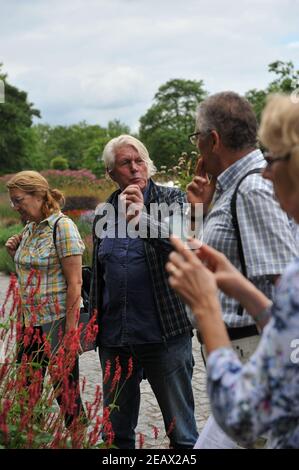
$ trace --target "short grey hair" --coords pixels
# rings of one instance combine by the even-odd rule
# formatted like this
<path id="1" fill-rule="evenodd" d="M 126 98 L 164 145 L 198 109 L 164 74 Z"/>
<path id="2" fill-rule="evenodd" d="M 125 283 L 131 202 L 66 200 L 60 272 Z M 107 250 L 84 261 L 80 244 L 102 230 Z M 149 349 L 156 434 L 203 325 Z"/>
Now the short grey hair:
<path id="1" fill-rule="evenodd" d="M 197 109 L 196 124 L 197 130 L 204 134 L 208 134 L 212 130 L 216 130 L 220 136 L 224 145 L 229 148 L 236 151 L 251 147 L 256 147 L 257 143 L 257 121 L 253 110 L 248 100 L 234 92 L 230 91 L 225 91 L 210 96 L 200 103 Z"/>
<path id="2" fill-rule="evenodd" d="M 142 160 L 146 163 L 148 171 L 148 177 L 153 176 L 157 170 L 152 160 L 150 159 L 148 151 L 144 145 L 141 141 L 134 137 L 129 135 L 124 134 L 110 140 L 106 145 L 103 151 L 102 158 L 107 169 L 112 170 L 114 166 L 117 149 L 125 145 L 129 145 L 135 148 L 139 155 Z"/>

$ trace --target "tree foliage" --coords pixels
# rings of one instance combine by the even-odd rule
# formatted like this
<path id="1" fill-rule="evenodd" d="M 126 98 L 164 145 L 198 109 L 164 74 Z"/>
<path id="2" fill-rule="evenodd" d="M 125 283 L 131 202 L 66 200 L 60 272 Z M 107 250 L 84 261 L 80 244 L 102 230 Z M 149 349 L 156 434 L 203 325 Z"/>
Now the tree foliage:
<path id="1" fill-rule="evenodd" d="M 62 157 L 68 161 L 70 169 L 78 169 L 87 168 L 98 174 L 101 167 L 100 158 L 104 147 L 111 138 L 123 133 L 130 133 L 129 127 L 117 120 L 108 122 L 107 128 L 96 125 L 88 125 L 85 121 L 69 126 L 56 126 L 52 127 L 47 124 L 40 124 L 33 127 L 35 133 L 39 142 L 39 150 L 43 155 L 43 169 L 48 168 L 50 161 L 57 157 Z"/>
<path id="2" fill-rule="evenodd" d="M 289 94 L 296 90 L 299 90 L 299 70 L 295 70 L 293 62 L 284 62 L 279 60 L 269 64 L 268 71 L 275 74 L 276 78 L 263 90 L 252 89 L 248 91 L 245 95 L 252 105 L 256 114 L 258 120 L 260 122 L 261 114 L 265 106 L 268 95 L 272 93 L 285 93 Z"/>
<path id="3" fill-rule="evenodd" d="M 105 168 L 104 164 L 100 158 L 104 149 L 105 145 L 113 138 L 118 136 L 122 134 L 130 134 L 130 128 L 126 124 L 122 123 L 118 120 L 115 120 L 108 122 L 107 128 L 95 139 L 91 141 L 88 148 L 84 151 L 83 160 L 83 166 L 92 170 L 95 175 L 99 178 L 105 176 Z"/>
<path id="4" fill-rule="evenodd" d="M 51 160 L 50 165 L 51 168 L 57 170 L 65 170 L 69 168 L 68 162 L 66 158 L 57 156 Z"/>
<path id="5" fill-rule="evenodd" d="M 68 161 L 70 169 L 77 169 L 82 168 L 82 164 L 84 155 L 84 151 L 88 148 L 92 141 L 99 137 L 105 131 L 99 125 L 89 125 L 84 121 L 77 124 L 66 126 L 61 125 L 52 127 L 46 124 L 36 126 L 36 131 L 40 136 L 43 147 L 43 151 L 46 156 L 46 161 L 48 162 L 59 156 L 64 158 Z"/>
<path id="6" fill-rule="evenodd" d="M 202 80 L 198 81 L 179 79 L 173 79 L 160 86 L 154 98 L 154 103 L 140 120 L 140 138 L 146 145 L 155 164 L 159 167 L 163 165 L 168 167 L 176 163 L 176 156 L 181 154 L 184 151 L 191 151 L 192 147 L 188 141 L 188 135 L 194 131 L 194 119 L 196 107 L 207 95 Z"/>
<path id="7" fill-rule="evenodd" d="M 27 93 L 10 84 L 7 80 L 7 75 L 1 72 L 2 65 L 0 63 L 0 79 L 4 82 L 5 90 L 5 102 L 0 104 L 0 173 L 7 173 L 20 170 L 24 168 L 29 154 L 32 149 L 33 141 L 32 135 L 30 131 L 32 123 L 33 116 L 40 117 L 40 112 L 33 108 L 33 104 L 27 101 Z"/>
<path id="8" fill-rule="evenodd" d="M 25 169 L 34 169 L 38 171 L 48 169 L 51 161 L 59 156 L 66 159 L 70 168 L 75 170 L 85 168 L 90 170 L 99 177 L 104 175 L 105 170 L 101 157 L 104 147 L 111 138 L 124 134 L 130 134 L 130 127 L 116 119 L 108 123 L 106 127 L 98 125 L 89 125 L 84 121 L 68 126 L 51 126 L 47 124 L 32 125 L 33 116 L 40 117 L 40 114 L 27 99 L 27 93 L 22 91 L 8 83 L 6 74 L 2 73 L 0 63 L 0 79 L 4 81 L 5 87 L 5 103 L 0 103 L 0 174 L 13 172 Z M 199 81 L 180 79 L 173 79 L 160 86 L 153 99 L 153 103 L 147 111 L 140 119 L 140 128 L 139 137 L 147 147 L 157 167 L 165 166 L 169 168 L 178 165 L 178 161 L 183 151 L 189 156 L 194 149 L 188 141 L 188 134 L 192 133 L 194 129 L 196 107 L 207 95 L 203 81 Z M 245 95 L 252 104 L 259 121 L 269 93 L 276 92 L 291 93 L 299 88 L 299 70 L 295 70 L 293 63 L 278 60 L 269 64 L 268 69 L 275 78 L 263 89 L 251 89 Z"/>

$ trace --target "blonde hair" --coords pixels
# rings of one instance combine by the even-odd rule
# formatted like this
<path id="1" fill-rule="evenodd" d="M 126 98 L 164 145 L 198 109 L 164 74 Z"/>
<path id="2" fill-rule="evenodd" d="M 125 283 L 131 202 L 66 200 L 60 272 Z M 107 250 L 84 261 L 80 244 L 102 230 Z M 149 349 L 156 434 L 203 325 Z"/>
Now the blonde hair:
<path id="1" fill-rule="evenodd" d="M 148 177 L 153 176 L 157 171 L 155 166 L 152 160 L 150 159 L 148 151 L 142 142 L 132 136 L 128 135 L 119 135 L 121 136 L 112 139 L 107 143 L 104 149 L 102 156 L 105 165 L 108 170 L 112 170 L 114 166 L 117 149 L 125 145 L 129 145 L 135 148 L 139 155 L 142 160 L 146 163 L 148 171 Z"/>
<path id="2" fill-rule="evenodd" d="M 21 190 L 28 194 L 41 196 L 43 199 L 43 204 L 41 210 L 44 217 L 47 217 L 53 213 L 60 211 L 61 206 L 63 206 L 65 201 L 63 194 L 59 190 L 55 189 L 51 189 L 47 180 L 39 173 L 35 171 L 21 171 L 13 176 L 6 184 L 8 190 L 17 189 Z"/>
<path id="3" fill-rule="evenodd" d="M 274 154 L 278 156 L 291 155 L 287 168 L 290 176 L 295 181 L 295 185 L 299 183 L 299 101 L 295 96 L 291 96 L 279 94 L 274 94 L 269 97 L 265 108 L 263 112 L 260 126 L 259 135 L 262 144 Z"/>

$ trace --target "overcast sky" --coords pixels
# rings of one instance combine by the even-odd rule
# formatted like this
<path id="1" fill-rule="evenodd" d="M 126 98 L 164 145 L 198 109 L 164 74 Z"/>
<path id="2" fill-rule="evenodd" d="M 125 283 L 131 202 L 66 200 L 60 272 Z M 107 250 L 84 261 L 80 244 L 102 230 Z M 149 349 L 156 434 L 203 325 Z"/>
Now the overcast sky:
<path id="1" fill-rule="evenodd" d="M 202 79 L 209 93 L 230 89 L 242 93 L 251 88 L 265 87 L 273 77 L 267 71 L 267 65 L 275 60 L 292 60 L 299 69 L 299 0 L 0 0 L 0 59 L 11 83 L 27 91 L 31 102 L 42 112 L 42 122 L 53 124 L 70 124 L 84 120 L 105 126 L 110 119 L 118 118 L 136 131 L 139 119 L 149 107 L 159 86 L 171 78 Z"/>

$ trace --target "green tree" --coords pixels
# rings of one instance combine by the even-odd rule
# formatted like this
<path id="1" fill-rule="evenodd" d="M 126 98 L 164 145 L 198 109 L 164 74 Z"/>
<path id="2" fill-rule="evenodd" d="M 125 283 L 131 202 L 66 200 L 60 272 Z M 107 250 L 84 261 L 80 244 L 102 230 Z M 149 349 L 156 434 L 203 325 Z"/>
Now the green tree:
<path id="1" fill-rule="evenodd" d="M 145 115 L 141 117 L 139 134 L 141 139 L 147 147 L 153 160 L 158 167 L 163 166 L 169 167 L 176 163 L 179 155 L 185 151 L 189 152 L 194 150 L 188 140 L 188 135 L 194 131 L 195 121 L 194 119 L 196 107 L 207 95 L 204 85 L 202 80 L 198 81 L 179 79 L 171 79 L 160 87 L 154 97 L 154 103 L 148 110 Z"/>
<path id="2" fill-rule="evenodd" d="M 66 159 L 69 163 L 70 169 L 79 169 L 84 167 L 96 172 L 98 169 L 98 162 L 104 147 L 110 139 L 123 133 L 130 133 L 129 127 L 118 120 L 108 122 L 107 128 L 96 125 L 88 125 L 85 121 L 69 126 L 57 126 L 51 127 L 46 124 L 41 124 L 34 126 L 34 130 L 39 143 L 36 150 L 40 155 L 41 166 L 48 166 L 50 161 L 58 156 Z"/>
<path id="3" fill-rule="evenodd" d="M 90 143 L 89 147 L 85 150 L 83 160 L 83 166 L 89 169 L 98 177 L 103 177 L 105 173 L 105 169 L 103 164 L 101 160 L 101 155 L 103 151 L 104 147 L 109 140 L 105 131 L 102 136 L 95 139 Z"/>
<path id="4" fill-rule="evenodd" d="M 266 103 L 267 96 L 271 93 L 286 93 L 290 94 L 294 91 L 299 89 L 299 70 L 295 70 L 293 62 L 276 61 L 269 64 L 268 67 L 268 71 L 275 74 L 276 78 L 263 90 L 252 89 L 248 91 L 245 95 L 252 105 L 255 111 L 258 121 L 260 121 L 261 115 L 262 112 Z"/>
<path id="5" fill-rule="evenodd" d="M 27 156 L 28 167 L 38 171 L 44 170 L 49 168 L 49 163 L 53 157 L 48 150 L 47 142 L 51 131 L 51 127 L 47 124 L 38 124 L 31 127 L 29 131 L 30 133 L 31 147 L 30 151 Z"/>
<path id="6" fill-rule="evenodd" d="M 108 122 L 107 129 L 107 135 L 110 139 L 118 136 L 122 134 L 130 134 L 130 127 L 123 123 L 119 120 L 118 119 L 114 119 L 114 120 Z"/>
<path id="7" fill-rule="evenodd" d="M 0 174 L 18 171 L 26 168 L 28 163 L 27 158 L 32 148 L 33 142 L 32 136 L 30 132 L 33 116 L 40 117 L 40 112 L 33 108 L 33 104 L 27 101 L 27 93 L 8 83 L 7 79 L 7 75 L 1 72 L 2 64 L 0 64 L 0 79 L 4 82 L 5 90 L 5 102 L 0 104 L 0 153 L 1 157 L 0 164 Z"/>
<path id="8" fill-rule="evenodd" d="M 105 167 L 101 159 L 101 156 L 104 148 L 108 141 L 115 137 L 117 137 L 122 134 L 130 134 L 130 129 L 127 125 L 116 119 L 112 121 L 109 121 L 106 129 L 102 129 L 101 134 L 102 135 L 91 141 L 89 147 L 84 151 L 83 162 L 83 166 L 89 169 L 98 177 L 103 177 L 105 174 Z"/>
<path id="9" fill-rule="evenodd" d="M 65 170 L 69 168 L 68 161 L 63 157 L 61 157 L 57 156 L 51 160 L 50 165 L 51 168 L 57 170 Z"/>
<path id="10" fill-rule="evenodd" d="M 89 125 L 84 121 L 80 122 L 80 123 L 68 126 L 62 126 L 62 125 L 51 127 L 47 124 L 40 124 L 34 127 L 37 135 L 38 135 L 40 148 L 44 156 L 44 161 L 46 161 L 48 167 L 50 161 L 58 156 L 66 159 L 69 163 L 70 169 L 78 169 L 83 168 L 84 153 L 94 140 L 101 136 L 106 132 L 105 129 L 97 125 Z"/>

